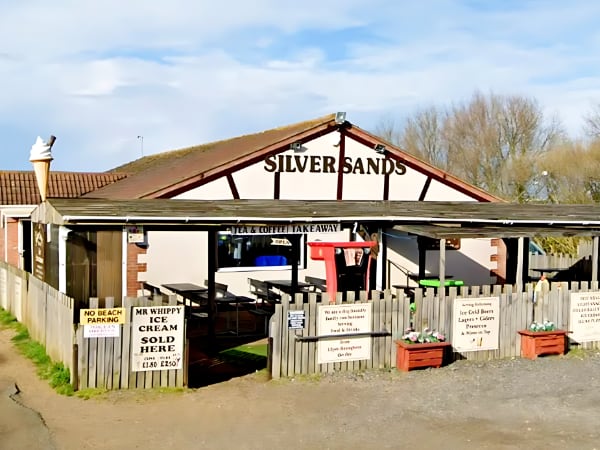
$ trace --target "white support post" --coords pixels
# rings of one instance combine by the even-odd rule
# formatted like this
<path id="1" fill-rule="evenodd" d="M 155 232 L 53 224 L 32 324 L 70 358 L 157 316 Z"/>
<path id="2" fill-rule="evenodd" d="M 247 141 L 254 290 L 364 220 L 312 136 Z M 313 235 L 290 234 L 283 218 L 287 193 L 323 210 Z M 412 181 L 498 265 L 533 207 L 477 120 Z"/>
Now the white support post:
<path id="1" fill-rule="evenodd" d="M 592 276 L 591 281 L 594 282 L 598 281 L 598 267 L 599 245 L 599 237 L 594 235 L 593 239 L 592 260 Z"/>
<path id="2" fill-rule="evenodd" d="M 67 261 L 67 248 L 66 244 L 68 236 L 68 234 L 72 231 L 64 226 L 60 226 L 59 229 L 58 252 L 59 266 L 59 292 L 66 294 L 67 280 L 66 259 Z"/>
<path id="3" fill-rule="evenodd" d="M 439 264 L 439 280 L 440 284 L 439 291 L 439 295 L 440 299 L 445 299 L 445 273 L 446 251 L 446 240 L 447 239 L 443 238 L 439 240 L 439 257 L 440 255 Z"/>
<path id="4" fill-rule="evenodd" d="M 515 277 L 517 292 L 521 292 L 523 287 L 523 276 L 524 254 L 524 238 L 519 236 L 518 241 L 518 253 L 517 258 L 516 279 Z"/>

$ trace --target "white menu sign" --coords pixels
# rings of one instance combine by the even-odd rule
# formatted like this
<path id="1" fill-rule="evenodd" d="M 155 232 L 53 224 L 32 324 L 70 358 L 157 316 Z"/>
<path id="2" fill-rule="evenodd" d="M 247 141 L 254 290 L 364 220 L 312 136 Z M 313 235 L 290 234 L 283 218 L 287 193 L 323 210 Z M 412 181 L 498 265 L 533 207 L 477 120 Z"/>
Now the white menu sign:
<path id="1" fill-rule="evenodd" d="M 132 348 L 131 363 L 133 371 L 169 370 L 182 368 L 184 332 L 184 306 L 152 306 L 150 307 L 134 307 L 132 311 Z"/>
<path id="2" fill-rule="evenodd" d="M 575 292 L 570 294 L 570 306 L 569 325 L 570 337 L 575 341 L 581 343 L 581 342 L 596 341 L 600 340 L 600 292 Z"/>
<path id="3" fill-rule="evenodd" d="M 317 345 L 317 359 L 319 364 L 348 361 L 371 359 L 371 347 L 372 339 L 370 335 L 353 337 L 352 334 L 367 334 L 372 332 L 372 303 L 356 303 L 355 304 L 333 305 L 320 305 L 318 310 L 317 335 L 322 336 Z"/>
<path id="4" fill-rule="evenodd" d="M 452 346 L 458 351 L 470 351 L 495 350 L 499 348 L 499 297 L 485 297 L 483 298 L 467 298 L 454 300 L 453 309 Z"/>

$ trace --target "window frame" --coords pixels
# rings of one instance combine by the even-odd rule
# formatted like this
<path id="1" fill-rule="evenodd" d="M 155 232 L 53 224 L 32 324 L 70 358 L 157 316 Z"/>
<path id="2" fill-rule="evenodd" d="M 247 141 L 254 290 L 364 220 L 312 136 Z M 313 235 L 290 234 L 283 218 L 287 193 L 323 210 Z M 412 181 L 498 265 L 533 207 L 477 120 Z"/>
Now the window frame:
<path id="1" fill-rule="evenodd" d="M 217 256 L 217 273 L 251 272 L 270 271 L 291 271 L 293 268 L 291 264 L 276 266 L 246 266 L 224 267 L 219 267 L 219 262 Z M 258 236 L 283 237 L 288 237 L 290 236 L 299 237 L 299 257 L 298 270 L 302 270 L 306 269 L 307 263 L 307 234 L 279 234 L 277 235 L 256 235 Z M 219 231 L 217 234 L 217 240 L 222 235 L 231 235 L 230 231 Z M 248 236 L 252 237 L 254 236 L 250 235 Z"/>

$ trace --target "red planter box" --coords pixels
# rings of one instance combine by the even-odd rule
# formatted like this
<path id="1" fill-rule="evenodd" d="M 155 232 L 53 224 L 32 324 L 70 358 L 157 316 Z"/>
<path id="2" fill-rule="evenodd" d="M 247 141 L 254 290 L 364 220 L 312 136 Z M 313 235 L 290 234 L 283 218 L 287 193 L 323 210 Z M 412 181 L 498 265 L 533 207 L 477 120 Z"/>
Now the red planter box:
<path id="1" fill-rule="evenodd" d="M 438 368 L 442 366 L 444 354 L 446 347 L 450 346 L 450 342 L 422 343 L 409 344 L 399 340 L 396 341 L 397 349 L 397 359 L 396 363 L 399 370 L 408 371 L 415 368 L 432 367 Z"/>
<path id="2" fill-rule="evenodd" d="M 522 330 L 517 332 L 521 335 L 521 356 L 525 358 L 534 359 L 539 355 L 556 354 L 561 355 L 565 353 L 566 338 L 567 330 L 537 331 Z"/>

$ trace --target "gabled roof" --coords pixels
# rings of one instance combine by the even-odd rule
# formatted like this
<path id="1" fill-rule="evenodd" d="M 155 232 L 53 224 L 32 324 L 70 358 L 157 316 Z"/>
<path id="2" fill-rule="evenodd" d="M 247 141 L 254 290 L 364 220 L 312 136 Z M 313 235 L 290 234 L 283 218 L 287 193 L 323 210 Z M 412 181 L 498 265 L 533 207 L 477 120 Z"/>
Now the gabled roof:
<path id="1" fill-rule="evenodd" d="M 242 165 L 248 165 L 263 159 L 267 155 L 289 147 L 295 141 L 312 139 L 336 129 L 335 115 L 331 114 L 326 116 L 257 133 L 182 149 L 170 151 L 144 157 L 114 169 L 119 172 L 127 172 L 132 175 L 117 184 L 96 191 L 87 197 L 122 199 L 145 198 L 168 198 L 222 175 L 223 171 Z"/>
<path id="2" fill-rule="evenodd" d="M 228 171 L 241 168 L 265 159 L 267 156 L 287 150 L 293 142 L 307 142 L 341 128 L 351 138 L 372 148 L 377 144 L 383 144 L 391 156 L 399 160 L 407 166 L 419 171 L 465 194 L 478 201 L 498 202 L 503 200 L 476 187 L 405 152 L 401 149 L 363 130 L 347 121 L 342 124 L 335 123 L 335 113 L 323 117 L 257 133 L 183 149 L 170 151 L 144 157 L 114 169 L 119 172 L 126 172 L 132 174 L 125 179 L 85 195 L 90 198 L 119 199 L 154 198 L 170 198 L 224 175 Z"/>
<path id="3" fill-rule="evenodd" d="M 373 148 L 378 144 L 384 145 L 389 154 L 394 156 L 406 166 L 425 174 L 431 178 L 453 188 L 462 193 L 482 202 L 506 202 L 501 198 L 493 195 L 481 189 L 462 180 L 457 177 L 422 160 L 406 152 L 400 148 L 352 124 L 347 124 L 345 132 L 349 136 L 359 142 L 368 147 Z"/>
<path id="4" fill-rule="evenodd" d="M 49 175 L 49 186 L 48 197 L 63 198 L 74 198 L 125 178 L 128 174 L 120 173 L 91 173 L 69 172 L 55 172 L 51 171 Z M 0 171 L 0 205 L 38 205 L 41 201 L 34 171 Z"/>

